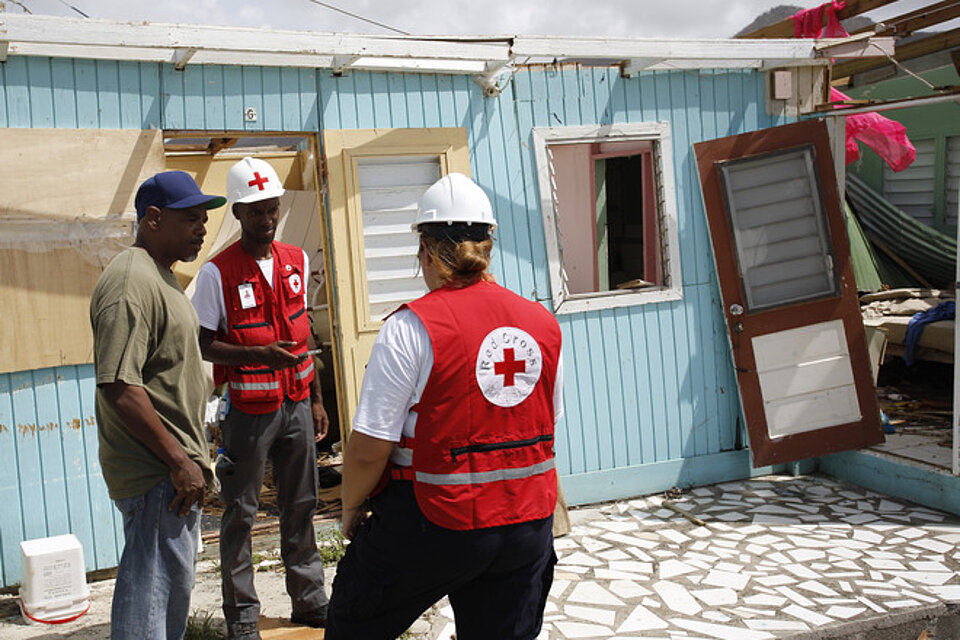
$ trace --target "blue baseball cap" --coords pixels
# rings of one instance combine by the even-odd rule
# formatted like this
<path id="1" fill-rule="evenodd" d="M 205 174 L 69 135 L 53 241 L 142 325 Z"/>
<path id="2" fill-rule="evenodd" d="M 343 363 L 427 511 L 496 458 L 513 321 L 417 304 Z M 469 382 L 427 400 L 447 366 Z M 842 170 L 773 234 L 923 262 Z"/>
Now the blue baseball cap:
<path id="1" fill-rule="evenodd" d="M 194 207 L 198 205 L 205 205 L 207 209 L 217 208 L 226 204 L 226 199 L 221 196 L 203 194 L 194 179 L 188 173 L 181 171 L 168 171 L 158 173 L 144 181 L 139 188 L 135 200 L 135 204 L 138 220 L 142 219 L 148 207 L 153 206 L 160 208 L 184 209 Z"/>

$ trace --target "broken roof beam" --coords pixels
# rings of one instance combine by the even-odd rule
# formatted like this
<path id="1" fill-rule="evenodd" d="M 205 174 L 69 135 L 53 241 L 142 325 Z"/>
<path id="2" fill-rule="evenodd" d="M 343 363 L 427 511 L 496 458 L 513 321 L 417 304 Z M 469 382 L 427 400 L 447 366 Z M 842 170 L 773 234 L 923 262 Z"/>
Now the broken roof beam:
<path id="1" fill-rule="evenodd" d="M 888 57 L 894 55 L 895 49 L 895 39 L 891 37 L 877 37 L 868 32 L 836 40 L 818 40 L 814 46 L 819 56 L 829 58 L 869 58 L 879 56 Z"/>
<path id="2" fill-rule="evenodd" d="M 960 0 L 946 0 L 884 21 L 875 25 L 865 27 L 852 33 L 860 33 L 873 30 L 878 34 L 905 37 L 921 29 L 960 17 Z"/>
<path id="3" fill-rule="evenodd" d="M 177 71 L 183 71 L 190 60 L 197 52 L 198 48 L 179 48 L 174 50 L 173 62 L 174 66 Z"/>
<path id="4" fill-rule="evenodd" d="M 795 26 L 791 17 L 773 24 L 736 37 L 742 39 L 765 38 L 790 38 L 794 36 Z M 837 16 L 841 20 L 861 14 L 886 5 L 897 0 L 847 0 L 845 6 L 837 12 Z"/>
<path id="5" fill-rule="evenodd" d="M 634 58 L 625 60 L 621 65 L 621 75 L 625 77 L 630 77 L 636 73 L 646 70 L 650 70 L 659 64 L 663 63 L 665 59 L 661 57 L 654 57 L 650 58 Z"/>
<path id="6" fill-rule="evenodd" d="M 234 137 L 223 137 L 221 138 L 212 138 L 206 148 L 206 152 L 212 155 L 216 155 L 219 151 L 230 148 L 238 142 L 238 138 Z"/>
<path id="7" fill-rule="evenodd" d="M 942 50 L 946 50 L 960 45 L 960 28 L 956 28 L 949 31 L 937 33 L 905 44 L 897 45 L 892 56 L 897 62 L 902 62 Z M 833 80 L 835 81 L 892 64 L 888 57 L 880 58 L 861 59 L 842 62 L 834 65 L 832 70 Z"/>
<path id="8" fill-rule="evenodd" d="M 341 75 L 347 71 L 351 66 L 355 64 L 360 57 L 359 55 L 336 55 L 332 57 L 331 64 L 333 75 Z"/>

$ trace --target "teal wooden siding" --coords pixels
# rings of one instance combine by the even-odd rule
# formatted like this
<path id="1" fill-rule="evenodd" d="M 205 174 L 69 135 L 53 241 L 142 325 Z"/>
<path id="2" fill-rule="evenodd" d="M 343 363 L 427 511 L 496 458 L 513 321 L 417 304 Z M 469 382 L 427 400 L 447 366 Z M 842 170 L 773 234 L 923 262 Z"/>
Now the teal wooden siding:
<path id="1" fill-rule="evenodd" d="M 550 291 L 532 137 L 534 127 L 666 120 L 671 123 L 684 297 L 680 301 L 560 316 L 564 337 L 566 413 L 556 432 L 558 463 L 571 504 L 663 490 L 675 484 L 715 481 L 751 475 L 747 457 L 739 452 L 739 404 L 691 144 L 698 141 L 780 124 L 764 114 L 764 75 L 752 72 L 656 72 L 624 80 L 616 69 L 525 69 L 516 74 L 498 98 L 483 98 L 481 88 L 468 77 L 357 72 L 335 77 L 327 70 L 190 66 L 180 73 L 169 65 L 13 57 L 0 67 L 0 127 L 31 127 L 281 131 L 401 127 L 466 127 L 473 175 L 490 193 L 499 221 L 493 269 L 499 281 L 519 293 L 547 303 Z M 100 475 L 93 408 L 94 378 L 91 364 L 0 375 L 0 568 L 5 586 L 19 581 L 19 540 L 72 531 L 83 541 L 88 570 L 115 566 L 122 543 L 121 526 Z M 254 123 L 242 117 L 248 106 L 258 110 Z"/>
<path id="2" fill-rule="evenodd" d="M 86 570 L 116 566 L 122 546 L 122 521 L 108 497 L 97 457 L 98 450 L 93 401 L 94 381 L 92 364 L 0 374 L 0 571 L 4 586 L 16 584 L 20 578 L 20 541 L 74 532 L 83 544 Z"/>

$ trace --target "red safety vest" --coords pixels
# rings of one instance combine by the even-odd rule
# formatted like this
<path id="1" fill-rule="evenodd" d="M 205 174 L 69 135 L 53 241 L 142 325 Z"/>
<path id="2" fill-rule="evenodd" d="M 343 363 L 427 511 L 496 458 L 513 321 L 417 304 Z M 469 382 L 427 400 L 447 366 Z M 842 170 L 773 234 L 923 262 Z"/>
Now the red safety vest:
<path id="1" fill-rule="evenodd" d="M 413 480 L 418 504 L 427 518 L 439 526 L 460 531 L 543 519 L 553 513 L 558 492 L 554 459 L 554 387 L 562 337 L 557 321 L 542 305 L 525 299 L 493 283 L 481 282 L 463 289 L 440 288 L 407 305 L 423 323 L 431 339 L 434 363 L 419 403 L 411 409 L 417 413 L 416 438 L 404 438 L 399 445 L 413 449 L 412 467 L 394 469 L 394 476 Z"/>
<path id="2" fill-rule="evenodd" d="M 263 346 L 282 339 L 297 344 L 288 350 L 295 355 L 308 350 L 307 340 L 310 333 L 309 319 L 304 302 L 304 288 L 307 282 L 302 248 L 273 241 L 272 248 L 274 263 L 272 288 L 255 261 L 243 248 L 238 240 L 211 260 L 220 270 L 226 314 L 227 331 L 220 330 L 216 338 L 228 343 L 249 346 Z M 297 402 L 308 397 L 314 373 L 313 358 L 306 358 L 296 366 L 277 371 L 260 365 L 214 365 L 214 377 L 217 384 L 228 381 L 231 404 L 247 414 L 264 414 L 278 410 L 286 396 Z"/>

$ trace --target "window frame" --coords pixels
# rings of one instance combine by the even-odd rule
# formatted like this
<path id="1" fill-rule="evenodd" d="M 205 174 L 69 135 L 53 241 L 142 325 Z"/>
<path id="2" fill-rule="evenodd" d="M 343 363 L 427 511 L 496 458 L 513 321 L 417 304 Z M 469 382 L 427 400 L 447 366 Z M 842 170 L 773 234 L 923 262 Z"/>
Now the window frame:
<path id="1" fill-rule="evenodd" d="M 605 125 L 533 127 L 533 136 L 537 175 L 548 262 L 552 304 L 554 313 L 563 314 L 681 300 L 682 296 L 682 280 L 673 157 L 670 123 L 662 121 Z M 607 291 L 572 294 L 568 292 L 563 275 L 562 249 L 554 196 L 552 163 L 549 152 L 549 146 L 619 142 L 651 141 L 655 143 L 655 150 L 652 154 L 659 207 L 657 213 L 659 220 L 663 285 L 641 290 Z"/>

